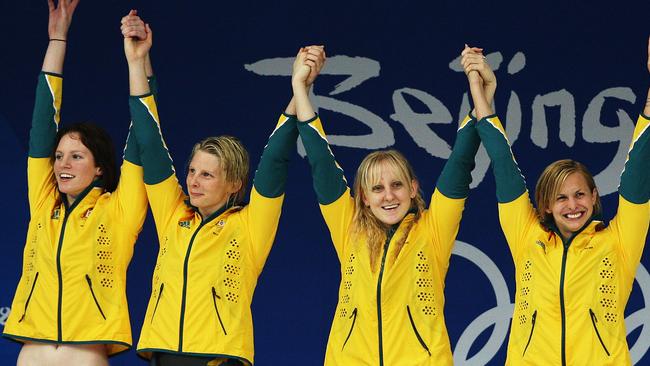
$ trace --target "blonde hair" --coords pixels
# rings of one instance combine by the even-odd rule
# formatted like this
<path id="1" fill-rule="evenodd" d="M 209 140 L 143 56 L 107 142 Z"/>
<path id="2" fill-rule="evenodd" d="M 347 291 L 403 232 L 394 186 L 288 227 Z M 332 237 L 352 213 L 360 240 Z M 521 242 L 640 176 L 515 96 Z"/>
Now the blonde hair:
<path id="1" fill-rule="evenodd" d="M 378 259 L 383 245 L 387 238 L 386 232 L 389 227 L 374 216 L 369 207 L 363 202 L 366 192 L 370 191 L 372 186 L 379 182 L 382 169 L 386 166 L 394 172 L 398 177 L 410 190 L 412 182 L 417 181 L 414 171 L 404 156 L 396 150 L 385 150 L 374 152 L 366 156 L 358 168 L 353 186 L 355 209 L 351 231 L 352 235 L 361 241 L 366 241 L 370 255 L 371 270 L 375 271 Z M 393 260 L 396 259 L 404 244 L 412 226 L 420 217 L 425 208 L 425 203 L 418 188 L 411 202 L 410 210 L 416 210 L 414 220 L 410 222 L 403 235 L 396 243 L 397 248 Z"/>
<path id="2" fill-rule="evenodd" d="M 241 182 L 241 186 L 239 190 L 231 195 L 228 200 L 232 199 L 233 204 L 239 204 L 243 201 L 248 181 L 249 169 L 249 157 L 247 151 L 239 139 L 235 137 L 225 135 L 216 137 L 208 137 L 194 145 L 188 161 L 191 162 L 197 151 L 202 151 L 213 155 L 217 157 L 224 172 L 226 182 L 233 183 Z"/>
<path id="3" fill-rule="evenodd" d="M 546 212 L 550 209 L 567 177 L 574 173 L 580 173 L 585 179 L 590 192 L 593 192 L 596 187 L 594 179 L 592 175 L 582 163 L 568 159 L 559 160 L 549 165 L 545 168 L 537 182 L 535 192 L 535 198 L 537 205 L 537 213 L 539 221 L 548 229 L 550 229 L 549 225 L 554 223 L 553 214 Z M 593 210 L 593 215 L 599 215 L 602 210 L 600 198 L 596 189 L 596 198 Z"/>

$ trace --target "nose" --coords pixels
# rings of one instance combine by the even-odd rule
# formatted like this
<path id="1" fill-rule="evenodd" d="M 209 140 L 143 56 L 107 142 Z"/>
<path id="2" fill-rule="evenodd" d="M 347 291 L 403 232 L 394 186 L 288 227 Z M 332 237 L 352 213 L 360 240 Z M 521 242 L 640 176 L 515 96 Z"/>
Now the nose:
<path id="1" fill-rule="evenodd" d="M 71 163 L 71 158 L 66 155 L 64 155 L 58 160 L 61 167 L 66 167 L 66 168 L 71 166 L 70 161 Z"/>
<path id="2" fill-rule="evenodd" d="M 394 197 L 395 196 L 393 191 L 390 187 L 386 189 L 385 194 L 385 198 L 387 201 L 391 201 Z"/>
<path id="3" fill-rule="evenodd" d="M 195 187 L 199 186 L 198 185 L 198 181 L 196 177 L 197 176 L 189 175 L 188 174 L 187 181 L 188 186 Z"/>
<path id="4" fill-rule="evenodd" d="M 574 197 L 570 197 L 567 202 L 568 206 L 569 209 L 574 210 L 578 205 L 577 199 Z"/>

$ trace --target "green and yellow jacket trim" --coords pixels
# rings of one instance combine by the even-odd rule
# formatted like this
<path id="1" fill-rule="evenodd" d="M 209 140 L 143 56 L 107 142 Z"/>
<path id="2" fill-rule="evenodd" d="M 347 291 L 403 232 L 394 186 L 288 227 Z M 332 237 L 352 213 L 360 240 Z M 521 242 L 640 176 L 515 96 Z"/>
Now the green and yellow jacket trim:
<path id="1" fill-rule="evenodd" d="M 157 230 L 160 247 L 152 281 L 152 290 L 138 345 L 138 352 L 145 357 L 150 357 L 152 352 L 163 352 L 237 359 L 247 364 L 254 363 L 253 326 L 250 306 L 257 281 L 273 243 L 280 216 L 289 157 L 296 149 L 297 132 L 295 117 L 281 115 L 265 149 L 256 172 L 249 204 L 244 206 L 223 207 L 208 217 L 203 217 L 189 202 L 177 179 L 167 147 L 162 137 L 155 99 L 152 94 L 130 98 L 131 111 L 144 169 L 146 188 Z"/>
<path id="2" fill-rule="evenodd" d="M 66 199 L 57 189 L 53 174 L 51 155 L 60 118 L 62 75 L 41 73 L 39 77 L 29 146 L 28 169 L 28 189 L 30 220 L 24 252 L 22 275 L 12 305 L 12 311 L 6 323 L 3 335 L 16 340 L 65 344 L 107 344 L 109 356 L 125 350 L 131 346 L 131 332 L 126 295 L 126 271 L 133 252 L 133 247 L 145 218 L 147 206 L 142 167 L 126 155 L 121 168 L 121 177 L 116 190 L 110 194 L 100 188 L 101 182 L 97 181 L 82 192 L 74 203 L 68 207 Z"/>
<path id="3" fill-rule="evenodd" d="M 372 271 L 366 243 L 350 233 L 355 208 L 353 200 L 342 170 L 333 155 L 318 117 L 297 124 L 312 170 L 315 191 L 341 265 L 341 283 L 339 288 L 338 301 L 328 341 L 325 360 L 325 365 L 449 365 L 453 363 L 451 348 L 444 319 L 444 281 L 469 187 L 475 154 L 479 145 L 479 138 L 475 128 L 475 120 L 468 116 L 460 125 L 453 151 L 441 174 L 429 207 L 415 223 L 414 213 L 408 213 L 401 223 L 388 229 L 378 269 Z M 407 234 L 406 242 L 397 256 L 395 243 Z"/>
<path id="4" fill-rule="evenodd" d="M 595 219 L 589 220 L 581 230 L 564 240 L 554 225 L 540 223 L 530 200 L 524 180 L 514 158 L 502 125 L 497 116 L 490 116 L 478 121 L 477 129 L 492 161 L 497 188 L 500 222 L 515 263 L 516 279 L 515 303 L 506 365 L 622 365 L 631 363 L 626 337 L 624 311 L 643 249 L 650 218 L 648 175 L 650 171 L 650 152 L 648 144 L 650 120 L 645 116 L 639 116 L 619 187 L 619 203 L 617 215 L 606 225 Z"/>

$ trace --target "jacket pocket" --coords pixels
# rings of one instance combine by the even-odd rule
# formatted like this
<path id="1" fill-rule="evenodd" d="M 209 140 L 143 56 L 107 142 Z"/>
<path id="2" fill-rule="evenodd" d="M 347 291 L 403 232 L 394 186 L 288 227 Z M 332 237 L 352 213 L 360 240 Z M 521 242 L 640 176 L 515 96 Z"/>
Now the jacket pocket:
<path id="1" fill-rule="evenodd" d="M 154 319 L 159 303 L 163 293 L 164 287 L 164 283 L 161 283 L 158 294 L 153 312 L 151 317 L 151 321 L 150 322 L 152 323 Z"/>
<path id="2" fill-rule="evenodd" d="M 221 298 L 216 292 L 216 291 L 215 287 L 212 287 L 212 296 L 214 307 L 218 320 L 225 336 L 227 333 L 221 317 L 218 308 L 217 303 L 217 299 L 221 299 Z"/>
<path id="3" fill-rule="evenodd" d="M 525 347 L 523 352 L 522 357 L 525 355 L 528 348 L 532 340 L 532 338 L 534 331 L 536 322 L 537 310 L 535 310 L 532 315 L 531 322 L 531 330 Z"/>
<path id="4" fill-rule="evenodd" d="M 101 307 L 95 294 L 92 286 L 92 282 L 90 277 L 87 273 L 86 275 L 86 280 L 88 284 L 91 294 L 96 305 L 103 319 L 106 320 L 106 317 Z"/>
<path id="5" fill-rule="evenodd" d="M 349 339 L 351 335 L 355 325 L 357 316 L 357 308 L 355 308 L 349 318 L 352 319 L 351 325 L 349 331 L 343 344 L 341 350 L 343 350 Z"/>
<path id="6" fill-rule="evenodd" d="M 422 347 L 426 350 L 429 355 L 430 356 L 431 356 L 431 352 L 418 331 L 416 326 L 409 306 L 407 304 L 407 311 L 412 328 L 418 340 Z"/>
<path id="7" fill-rule="evenodd" d="M 30 291 L 27 299 L 25 303 L 23 315 L 21 317 L 18 322 L 22 322 L 25 318 L 29 303 L 32 297 L 35 286 L 38 279 L 39 274 L 40 273 L 36 272 Z"/>
<path id="8" fill-rule="evenodd" d="M 607 356 L 611 356 L 601 336 L 596 323 L 598 322 L 597 318 L 595 314 L 591 308 L 590 307 L 589 312 L 593 327 L 598 338 Z"/>

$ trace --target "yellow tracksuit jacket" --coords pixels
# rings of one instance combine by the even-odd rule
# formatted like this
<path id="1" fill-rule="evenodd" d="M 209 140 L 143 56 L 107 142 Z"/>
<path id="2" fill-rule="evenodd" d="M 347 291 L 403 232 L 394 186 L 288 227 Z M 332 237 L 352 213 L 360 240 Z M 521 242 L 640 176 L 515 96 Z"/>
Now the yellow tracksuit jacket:
<path id="1" fill-rule="evenodd" d="M 619 203 L 617 215 L 606 225 L 595 219 L 589 221 L 579 232 L 564 241 L 553 224 L 542 225 L 537 218 L 523 180 L 510 149 L 503 127 L 495 115 L 478 121 L 478 131 L 492 160 L 496 179 L 500 222 L 512 254 L 516 271 L 516 294 L 506 365 L 568 365 L 572 366 L 631 365 L 626 336 L 624 312 L 644 246 L 650 215 L 648 200 L 650 188 L 647 184 L 649 169 L 648 130 L 649 120 L 642 116 L 638 120 L 619 189 Z"/>
<path id="2" fill-rule="evenodd" d="M 134 140 L 128 139 L 119 184 L 113 193 L 104 192 L 96 181 L 82 193 L 71 207 L 56 187 L 50 155 L 53 151 L 61 104 L 62 76 L 42 72 L 39 77 L 30 141 L 28 164 L 28 185 L 30 220 L 24 252 L 22 275 L 12 305 L 12 311 L 6 323 L 3 335 L 19 341 L 28 341 L 81 344 L 103 343 L 108 345 L 109 355 L 128 349 L 131 344 L 131 332 L 126 294 L 126 271 L 133 252 L 133 247 L 145 218 L 147 207 L 146 195 L 143 182 L 143 171 L 134 152 Z"/>
<path id="3" fill-rule="evenodd" d="M 373 271 L 370 265 L 370 256 L 366 243 L 354 241 L 350 233 L 355 208 L 353 200 L 342 172 L 331 152 L 319 118 L 305 122 L 299 122 L 298 127 L 311 165 L 315 188 L 323 214 L 341 265 L 341 279 L 336 310 L 330 332 L 324 365 L 391 365 L 452 365 L 453 359 L 444 318 L 444 281 L 468 191 L 475 154 L 479 145 L 479 138 L 475 128 L 475 121 L 468 117 L 461 124 L 453 151 L 440 177 L 429 207 L 406 234 L 405 229 L 414 219 L 414 213 L 407 214 L 400 224 L 388 230 L 378 269 Z M 403 235 L 408 235 L 405 243 L 395 260 L 395 244 Z"/>
<path id="4" fill-rule="evenodd" d="M 254 360 L 253 325 L 250 306 L 256 284 L 274 240 L 282 206 L 289 154 L 295 151 L 297 134 L 295 117 L 282 115 L 266 146 L 256 173 L 249 204 L 245 206 L 223 207 L 208 217 L 203 217 L 189 202 L 182 190 L 174 172 L 171 159 L 160 133 L 159 120 L 154 95 L 131 97 L 130 103 L 135 133 L 138 140 L 145 173 L 146 188 L 156 224 L 160 247 L 152 281 L 152 290 L 138 345 L 138 352 L 148 358 L 154 351 L 239 360 L 252 366 Z"/>

